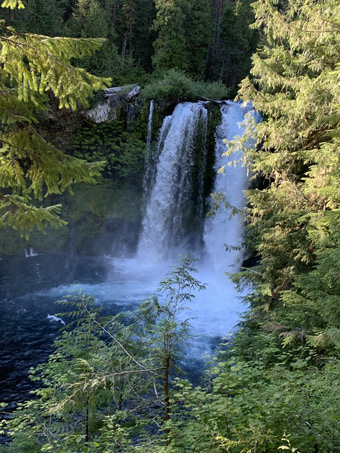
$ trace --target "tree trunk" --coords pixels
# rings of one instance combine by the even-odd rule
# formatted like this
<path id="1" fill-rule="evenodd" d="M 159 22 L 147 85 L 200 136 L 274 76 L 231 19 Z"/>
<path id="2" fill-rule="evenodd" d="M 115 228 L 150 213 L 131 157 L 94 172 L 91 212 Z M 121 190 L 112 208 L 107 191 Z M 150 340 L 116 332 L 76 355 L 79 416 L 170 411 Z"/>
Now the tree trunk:
<path id="1" fill-rule="evenodd" d="M 89 400 L 87 396 L 86 403 L 85 420 L 85 443 L 87 444 L 89 441 Z"/>
<path id="2" fill-rule="evenodd" d="M 122 60 L 124 60 L 126 52 L 127 44 L 127 31 L 124 36 L 124 40 L 122 45 L 121 56 Z"/>
<path id="3" fill-rule="evenodd" d="M 165 360 L 165 364 L 164 385 L 164 393 L 165 397 L 164 402 L 165 408 L 164 421 L 165 421 L 169 420 L 170 412 L 170 407 L 169 388 L 169 384 L 170 364 L 170 356 L 168 353 Z"/>
<path id="4" fill-rule="evenodd" d="M 112 29 L 114 29 L 116 24 L 117 10 L 117 6 L 115 1 L 112 8 L 111 19 L 111 25 Z"/>

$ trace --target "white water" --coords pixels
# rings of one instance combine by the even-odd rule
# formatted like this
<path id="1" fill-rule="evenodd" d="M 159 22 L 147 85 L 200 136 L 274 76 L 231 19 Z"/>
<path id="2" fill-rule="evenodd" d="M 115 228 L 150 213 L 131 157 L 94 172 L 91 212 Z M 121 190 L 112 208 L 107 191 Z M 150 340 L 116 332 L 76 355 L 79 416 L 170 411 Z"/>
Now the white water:
<path id="1" fill-rule="evenodd" d="M 177 105 L 171 117 L 167 117 L 164 121 L 160 136 L 159 147 L 160 152 L 156 176 L 144 217 L 137 255 L 140 259 L 155 262 L 163 262 L 171 256 L 177 255 L 178 253 L 186 254 L 183 226 L 186 212 L 183 208 L 189 201 L 191 189 L 192 191 L 190 170 L 193 165 L 193 158 L 194 142 L 198 126 L 206 129 L 208 114 L 203 103 L 184 103 Z"/>
<path id="2" fill-rule="evenodd" d="M 153 120 L 154 104 L 154 100 L 151 100 L 150 105 L 149 115 L 148 122 L 147 141 L 147 154 L 149 154 L 152 137 L 152 124 Z"/>
<path id="3" fill-rule="evenodd" d="M 35 253 L 33 248 L 28 248 L 24 250 L 25 254 L 25 257 L 28 258 L 34 257 L 38 255 L 39 254 Z"/>
<path id="4" fill-rule="evenodd" d="M 195 137 L 198 131 L 205 137 L 208 115 L 204 103 L 184 103 L 177 106 L 173 114 L 165 119 L 158 140 L 158 159 L 155 177 L 148 194 L 143 229 L 136 257 L 132 259 L 119 259 L 107 258 L 112 271 L 106 282 L 98 285 L 80 285 L 87 294 L 93 295 L 100 305 L 116 305 L 121 310 L 130 309 L 157 290 L 158 284 L 174 263 L 178 264 L 177 255 L 188 253 L 186 232 L 182 231 L 186 209 L 192 195 L 190 169 L 193 164 L 193 157 Z M 225 271 L 235 271 L 239 265 L 240 252 L 225 252 L 224 244 L 239 245 L 243 231 L 243 218 L 238 216 L 228 221 L 228 212 L 222 208 L 213 219 L 207 219 L 203 234 L 205 245 L 205 254 L 201 249 L 201 255 L 206 257 L 197 264 L 198 272 L 195 277 L 202 282 L 207 284 L 207 290 L 197 293 L 190 306 L 191 310 L 182 315 L 190 319 L 194 334 L 199 337 L 192 342 L 188 354 L 192 357 L 199 358 L 211 351 L 209 343 L 218 337 L 223 337 L 233 332 L 243 310 L 239 295 L 224 274 Z M 216 158 L 215 171 L 229 160 L 220 156 L 227 150 L 223 138 L 231 139 L 236 135 L 242 134 L 242 126 L 238 125 L 250 107 L 243 109 L 240 104 L 225 102 L 220 104 L 221 112 L 221 123 L 216 133 Z M 216 176 L 215 190 L 225 193 L 228 202 L 242 210 L 245 202 L 242 191 L 247 187 L 246 170 L 239 165 L 226 168 L 226 173 Z M 54 288 L 54 297 L 59 298 L 71 292 L 72 287 L 64 287 Z M 199 180 L 195 190 L 202 190 Z M 234 155 L 228 159 L 233 161 L 239 157 Z M 204 169 L 206 162 L 201 162 L 200 166 Z M 201 158 L 207 158 L 204 151 Z"/>
<path id="5" fill-rule="evenodd" d="M 245 206 L 245 199 L 243 191 L 247 188 L 248 182 L 247 169 L 242 164 L 242 149 L 228 156 L 221 156 L 228 150 L 224 140 L 231 140 L 238 136 L 242 136 L 244 129 L 243 123 L 245 114 L 251 110 L 251 104 L 244 108 L 241 107 L 241 103 L 235 103 L 228 101 L 221 104 L 221 110 L 222 120 L 216 132 L 215 163 L 216 178 L 214 192 L 218 192 L 224 196 L 226 201 L 234 208 L 241 212 L 235 215 L 230 218 L 230 210 L 226 209 L 224 205 L 220 206 L 213 216 L 208 216 L 205 223 L 204 234 L 204 240 L 207 264 L 218 274 L 228 271 L 232 272 L 237 270 L 240 266 L 242 258 L 242 252 L 234 249 L 239 247 L 243 232 L 244 219 L 242 212 Z M 224 166 L 224 173 L 217 173 L 222 166 Z M 226 254 L 226 245 L 229 251 Z M 235 167 L 234 162 L 238 162 Z"/>

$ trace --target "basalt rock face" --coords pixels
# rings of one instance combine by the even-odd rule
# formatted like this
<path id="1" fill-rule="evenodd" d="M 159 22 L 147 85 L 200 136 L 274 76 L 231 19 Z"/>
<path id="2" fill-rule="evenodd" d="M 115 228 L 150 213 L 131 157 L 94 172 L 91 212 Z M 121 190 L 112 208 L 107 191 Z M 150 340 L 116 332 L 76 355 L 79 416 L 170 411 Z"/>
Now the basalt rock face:
<path id="1" fill-rule="evenodd" d="M 104 93 L 104 100 L 101 102 L 94 108 L 88 112 L 86 112 L 86 116 L 92 121 L 96 123 L 109 122 L 114 120 L 118 118 L 121 110 L 128 111 L 128 104 L 135 102 L 141 90 L 140 86 L 135 86 L 127 85 L 129 86 L 114 87 L 108 88 Z"/>

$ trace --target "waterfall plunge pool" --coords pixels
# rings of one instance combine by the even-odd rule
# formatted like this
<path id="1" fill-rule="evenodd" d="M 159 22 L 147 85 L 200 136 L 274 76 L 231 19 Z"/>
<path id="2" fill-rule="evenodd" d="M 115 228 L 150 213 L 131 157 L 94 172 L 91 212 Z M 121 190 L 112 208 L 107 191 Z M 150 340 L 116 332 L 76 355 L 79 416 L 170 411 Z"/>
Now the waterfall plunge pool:
<path id="1" fill-rule="evenodd" d="M 106 257 L 71 257 L 45 254 L 20 259 L 4 260 L 0 262 L 2 268 L 6 267 L 6 274 L 0 280 L 0 327 L 2 334 L 0 341 L 1 352 L 0 361 L 0 401 L 11 402 L 19 402 L 28 397 L 33 385 L 28 376 L 29 368 L 47 360 L 59 330 L 63 325 L 56 315 L 64 310 L 54 302 L 80 290 L 93 297 L 98 305 L 103 307 L 104 314 L 116 314 L 123 311 L 133 310 L 147 297 L 157 292 L 159 282 L 164 278 L 170 267 L 170 263 L 153 265 L 143 263 L 135 258 L 129 259 Z M 239 296 L 226 278 L 216 279 L 216 275 L 207 268 L 196 263 L 198 270 L 194 277 L 207 285 L 206 290 L 198 292 L 188 306 L 189 310 L 181 315 L 190 321 L 193 336 L 186 347 L 182 365 L 184 369 L 196 376 L 203 371 L 205 361 L 224 337 L 233 331 L 243 309 Z"/>
<path id="2" fill-rule="evenodd" d="M 243 309 L 239 296 L 223 272 L 238 270 L 242 257 L 240 251 L 225 252 L 225 244 L 239 246 L 243 231 L 243 218 L 235 216 L 230 220 L 226 211 L 220 208 L 213 218 L 201 219 L 205 203 L 204 177 L 207 163 L 207 151 L 204 144 L 209 113 L 204 102 L 179 104 L 171 115 L 165 118 L 159 136 L 157 147 L 157 159 L 153 159 L 154 167 L 146 169 L 147 180 L 145 213 L 136 257 L 128 259 L 107 257 L 76 257 L 26 254 L 25 259 L 1 260 L 0 294 L 2 302 L 0 323 L 2 328 L 0 367 L 0 401 L 19 401 L 25 399 L 32 387 L 27 375 L 29 368 L 47 360 L 57 331 L 62 325 L 55 313 L 62 311 L 54 302 L 76 291 L 75 286 L 94 298 L 97 304 L 104 307 L 105 313 L 113 314 L 126 310 L 132 310 L 146 298 L 157 291 L 159 281 L 163 279 L 172 265 L 178 264 L 178 254 L 185 255 L 189 252 L 200 257 L 196 278 L 207 285 L 207 289 L 196 294 L 187 313 L 182 315 L 189 319 L 195 336 L 185 350 L 184 367 L 189 363 L 194 374 L 193 363 L 203 369 L 205 359 L 222 338 L 233 331 Z M 226 163 L 226 173 L 216 175 L 215 190 L 223 193 L 230 204 L 242 210 L 245 203 L 243 192 L 248 183 L 246 168 L 239 166 L 228 165 L 228 158 L 221 157 L 226 150 L 224 139 L 231 139 L 243 133 L 242 123 L 246 113 L 251 112 L 251 106 L 242 107 L 240 103 L 220 102 L 221 121 L 215 135 L 215 172 Z M 192 231 L 185 231 L 188 224 L 188 207 L 194 193 L 197 205 L 191 215 L 197 219 L 196 240 L 192 241 Z M 191 172 L 198 155 L 199 159 L 196 175 Z M 242 154 L 228 157 L 230 162 L 240 158 Z M 150 105 L 149 127 L 152 120 L 153 104 Z M 198 136 L 203 143 L 197 151 Z"/>

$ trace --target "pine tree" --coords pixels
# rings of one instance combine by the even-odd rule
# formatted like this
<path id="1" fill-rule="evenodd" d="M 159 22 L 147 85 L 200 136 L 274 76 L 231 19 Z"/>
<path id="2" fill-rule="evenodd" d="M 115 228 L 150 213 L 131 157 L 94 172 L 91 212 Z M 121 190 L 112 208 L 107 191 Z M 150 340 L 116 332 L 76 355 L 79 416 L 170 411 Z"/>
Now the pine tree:
<path id="1" fill-rule="evenodd" d="M 99 39 L 75 39 L 55 38 L 39 35 L 18 33 L 2 24 L 0 40 L 1 82 L 0 120 L 2 125 L 1 140 L 0 185 L 2 189 L 0 193 L 0 206 L 1 210 L 0 225 L 8 225 L 26 234 L 35 226 L 42 230 L 45 224 L 59 225 L 63 223 L 59 216 L 60 205 L 40 207 L 42 199 L 51 194 L 57 194 L 71 187 L 72 183 L 85 182 L 94 182 L 101 168 L 101 164 L 89 164 L 65 154 L 46 141 L 38 132 L 35 126 L 46 108 L 49 94 L 59 99 L 59 107 L 76 109 L 78 104 L 88 105 L 88 101 L 95 91 L 106 87 L 109 80 L 96 77 L 79 68 L 72 67 L 71 60 L 84 58 L 99 49 L 104 40 Z M 23 8 L 23 3 L 19 0 L 6 0 L 2 5 L 11 8 Z"/>
<path id="2" fill-rule="evenodd" d="M 234 89 L 242 79 L 248 75 L 251 67 L 251 55 L 256 51 L 257 43 L 257 31 L 250 29 L 250 24 L 253 22 L 254 18 L 250 0 L 238 0 L 234 2 L 228 2 L 224 9 L 221 24 L 221 38 L 223 43 L 222 52 L 222 56 L 219 69 L 219 77 L 230 87 Z"/>
<path id="3" fill-rule="evenodd" d="M 29 32 L 53 36 L 60 36 L 61 34 L 63 20 L 62 16 L 64 8 L 60 1 L 61 0 L 31 0 L 26 5 L 24 9 L 19 9 L 13 10 L 6 8 L 2 8 L 0 11 L 0 16 L 5 20 L 7 24 L 13 26 L 17 31 L 24 32 Z"/>
<path id="4" fill-rule="evenodd" d="M 91 451 L 101 446 L 100 451 L 109 451 L 113 448 L 119 449 L 132 443 L 132 432 L 135 437 L 139 431 L 149 420 L 144 408 L 150 405 L 144 398 L 152 390 L 153 379 L 148 379 L 147 375 L 153 376 L 152 371 L 147 368 L 149 362 L 148 352 L 138 338 L 133 324 L 128 325 L 126 319 L 119 315 L 109 318 L 103 318 L 92 297 L 80 293 L 66 297 L 60 303 L 68 309 L 68 313 L 61 316 L 70 321 L 55 343 L 56 352 L 52 353 L 47 363 L 30 370 L 31 379 L 42 384 L 40 388 L 34 392 L 35 398 L 21 404 L 13 414 L 12 419 L 2 424 L 13 440 L 0 451 L 24 451 L 33 453 L 47 451 L 69 452 L 74 451 Z M 109 442 L 108 450 L 104 449 L 105 442 Z"/>
<path id="5" fill-rule="evenodd" d="M 62 11 L 56 0 L 31 0 L 28 4 L 24 11 L 25 13 L 25 31 L 30 31 L 34 33 L 51 36 L 60 36 L 62 25 L 62 19 L 61 15 Z"/>
<path id="6" fill-rule="evenodd" d="M 106 38 L 108 31 L 108 23 L 104 9 L 100 5 L 97 0 L 78 0 L 76 7 L 68 24 L 69 32 L 70 36 L 85 38 Z"/>
<path id="7" fill-rule="evenodd" d="M 59 315 L 69 322 L 55 343 L 55 350 L 47 362 L 31 370 L 31 379 L 43 385 L 34 392 L 35 398 L 20 405 L 9 420 L 0 423 L 0 434 L 7 432 L 13 441 L 3 447 L 0 451 L 24 451 L 29 452 L 58 451 L 62 452 L 79 451 L 90 451 L 101 448 L 97 451 L 131 451 L 135 448 L 147 451 L 146 446 L 151 442 L 164 444 L 164 435 L 151 436 L 150 426 L 154 425 L 160 431 L 164 426 L 168 437 L 170 433 L 165 426 L 170 417 L 171 401 L 171 378 L 178 369 L 179 357 L 183 355 L 181 348 L 188 334 L 189 323 L 181 314 L 193 297 L 192 293 L 205 287 L 193 277 L 192 259 L 184 257 L 180 266 L 174 267 L 160 284 L 160 296 L 154 296 L 144 302 L 135 313 L 126 312 L 110 317 L 102 317 L 92 298 L 80 292 L 66 297 L 58 303 L 67 308 L 67 313 Z"/>

